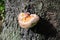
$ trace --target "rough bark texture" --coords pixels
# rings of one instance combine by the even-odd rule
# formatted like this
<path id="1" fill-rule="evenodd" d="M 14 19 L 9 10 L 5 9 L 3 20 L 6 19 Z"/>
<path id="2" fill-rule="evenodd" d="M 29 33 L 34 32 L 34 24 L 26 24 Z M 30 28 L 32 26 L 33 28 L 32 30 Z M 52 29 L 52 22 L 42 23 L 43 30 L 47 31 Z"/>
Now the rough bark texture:
<path id="1" fill-rule="evenodd" d="M 60 40 L 60 24 L 59 26 L 60 22 L 60 16 L 59 18 L 60 14 L 59 15 L 60 11 L 60 0 L 6 0 L 5 3 L 6 10 L 5 8 L 6 13 L 6 17 L 3 24 L 3 29 L 0 35 L 0 40 Z M 41 19 L 40 20 L 36 26 L 35 24 L 35 27 L 28 29 L 24 29 L 19 26 L 18 23 L 17 17 L 20 12 L 26 12 L 35 13 L 40 16 Z"/>

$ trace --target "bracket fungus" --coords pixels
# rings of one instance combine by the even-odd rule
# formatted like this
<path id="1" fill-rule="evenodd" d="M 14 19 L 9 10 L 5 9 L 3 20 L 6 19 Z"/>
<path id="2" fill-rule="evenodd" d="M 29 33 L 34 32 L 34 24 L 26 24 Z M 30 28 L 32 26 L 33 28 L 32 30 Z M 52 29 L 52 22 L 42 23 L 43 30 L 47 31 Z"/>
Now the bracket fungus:
<path id="1" fill-rule="evenodd" d="M 30 14 L 29 12 L 23 13 L 23 12 L 19 14 L 18 17 L 18 22 L 21 28 L 25 28 L 26 29 L 32 27 L 37 24 L 37 23 L 39 20 L 39 16 L 35 14 Z"/>

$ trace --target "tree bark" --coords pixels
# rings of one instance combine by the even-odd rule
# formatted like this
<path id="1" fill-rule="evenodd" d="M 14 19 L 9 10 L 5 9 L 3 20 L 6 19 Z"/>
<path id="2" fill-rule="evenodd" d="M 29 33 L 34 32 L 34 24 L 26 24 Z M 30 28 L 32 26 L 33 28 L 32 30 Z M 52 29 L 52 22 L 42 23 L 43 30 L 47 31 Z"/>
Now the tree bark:
<path id="1" fill-rule="evenodd" d="M 59 23 L 60 25 L 59 21 L 60 22 L 59 20 L 60 18 L 59 16 L 60 16 L 59 12 L 60 14 L 59 9 L 60 11 L 59 7 L 60 9 L 59 3 L 60 1 L 58 0 L 52 0 L 54 1 L 50 0 L 6 0 L 5 3 L 5 5 L 6 17 L 3 24 L 3 29 L 0 35 L 0 39 L 3 40 L 60 40 L 59 36 L 60 38 L 60 31 L 59 33 L 60 29 Z M 31 14 L 34 13 L 40 16 L 41 18 L 41 19 L 38 24 L 34 27 L 29 29 L 24 29 L 19 26 L 17 18 L 19 13 L 21 12 L 30 12 Z"/>

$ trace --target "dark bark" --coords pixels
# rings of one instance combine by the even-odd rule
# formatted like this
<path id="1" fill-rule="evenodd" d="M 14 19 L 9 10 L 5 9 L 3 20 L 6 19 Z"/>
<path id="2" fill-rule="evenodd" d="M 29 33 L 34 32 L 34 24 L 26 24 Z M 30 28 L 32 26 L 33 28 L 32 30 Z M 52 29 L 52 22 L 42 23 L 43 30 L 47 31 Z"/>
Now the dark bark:
<path id="1" fill-rule="evenodd" d="M 60 1 L 58 0 L 7 0 L 5 1 L 5 5 L 6 9 L 5 7 L 6 15 L 6 17 L 3 24 L 3 29 L 0 35 L 0 39 L 3 40 L 21 40 L 19 39 L 24 40 L 60 40 L 60 25 L 59 27 L 60 22 L 59 24 L 60 20 L 59 22 L 60 16 L 59 18 L 60 14 L 59 15 L 60 11 L 59 13 L 60 9 L 59 10 L 60 6 L 60 3 L 59 5 Z M 35 24 L 35 27 L 29 29 L 25 29 L 21 28 L 18 24 L 17 17 L 20 12 L 28 12 L 32 13 L 30 14 L 35 13 L 40 16 L 40 20 L 36 26 Z"/>

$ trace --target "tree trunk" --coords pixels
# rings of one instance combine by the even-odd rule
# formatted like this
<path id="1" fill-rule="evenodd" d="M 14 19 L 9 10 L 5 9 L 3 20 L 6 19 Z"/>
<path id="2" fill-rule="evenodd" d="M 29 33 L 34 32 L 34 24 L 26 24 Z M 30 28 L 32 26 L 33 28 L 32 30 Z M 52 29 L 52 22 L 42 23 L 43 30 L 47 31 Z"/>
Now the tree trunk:
<path id="1" fill-rule="evenodd" d="M 59 7 L 60 4 L 59 3 L 60 1 L 58 0 L 6 0 L 5 3 L 5 5 L 6 17 L 3 24 L 3 29 L 0 35 L 0 39 L 3 40 L 59 40 L 60 38 L 59 39 L 60 35 L 60 31 L 59 33 L 60 28 L 59 24 L 60 20 L 59 22 L 60 17 L 58 16 L 60 16 L 59 12 L 60 8 L 59 10 L 60 6 Z M 24 29 L 19 26 L 18 22 L 17 17 L 20 12 L 28 12 L 32 13 L 30 14 L 35 13 L 40 16 L 40 20 L 36 26 L 35 24 L 35 27 L 28 29 Z"/>

